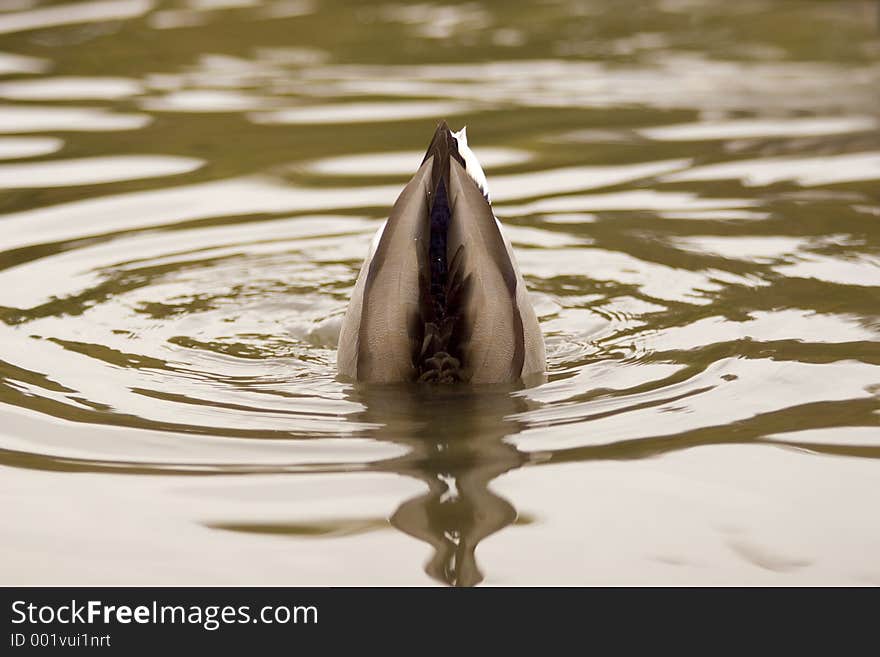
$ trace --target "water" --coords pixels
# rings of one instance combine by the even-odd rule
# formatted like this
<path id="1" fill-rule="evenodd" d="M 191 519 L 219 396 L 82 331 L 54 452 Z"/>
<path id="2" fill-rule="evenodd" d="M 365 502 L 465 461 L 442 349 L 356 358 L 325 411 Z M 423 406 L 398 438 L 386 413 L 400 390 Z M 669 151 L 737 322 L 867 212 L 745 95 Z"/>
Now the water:
<path id="1" fill-rule="evenodd" d="M 388 5 L 300 0 L 105 0 L 74 3 L 4 0 L 0 14 L 0 549 L 1 583 L 504 584 L 880 584 L 880 132 L 880 11 L 874 2 L 578 2 Z M 412 172 L 439 118 L 467 129 L 531 290 L 548 346 L 548 382 L 535 387 L 478 390 L 362 389 L 335 380 L 335 348 L 341 318 L 370 237 Z"/>

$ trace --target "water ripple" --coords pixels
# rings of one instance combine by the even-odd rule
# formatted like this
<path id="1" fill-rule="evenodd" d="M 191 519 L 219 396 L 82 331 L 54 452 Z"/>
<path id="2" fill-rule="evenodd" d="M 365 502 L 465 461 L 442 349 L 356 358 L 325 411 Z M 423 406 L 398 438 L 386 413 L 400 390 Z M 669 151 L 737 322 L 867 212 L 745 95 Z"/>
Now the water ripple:
<path id="1" fill-rule="evenodd" d="M 0 13 L 0 77 L 0 465 L 8 531 L 0 571 L 4 581 L 112 583 L 194 577 L 200 582 L 417 582 L 427 544 L 426 576 L 450 584 L 533 582 L 770 583 L 876 582 L 879 534 L 872 516 L 880 454 L 880 211 L 876 92 L 879 76 L 876 25 L 851 13 L 852 4 L 754 2 L 735 10 L 710 3 L 643 2 L 635 24 L 620 12 L 568 1 L 535 7 L 320 3 L 305 0 L 96 1 L 57 4 L 19 3 Z M 549 371 L 540 385 L 455 389 L 354 386 L 335 379 L 335 354 L 341 319 L 371 236 L 422 157 L 425 141 L 439 118 L 469 127 L 470 142 L 487 170 L 495 209 L 513 244 L 546 338 Z M 48 567 L 44 552 L 63 533 L 68 550 Z M 169 547 L 166 536 L 176 536 L 175 569 L 155 555 Z"/>

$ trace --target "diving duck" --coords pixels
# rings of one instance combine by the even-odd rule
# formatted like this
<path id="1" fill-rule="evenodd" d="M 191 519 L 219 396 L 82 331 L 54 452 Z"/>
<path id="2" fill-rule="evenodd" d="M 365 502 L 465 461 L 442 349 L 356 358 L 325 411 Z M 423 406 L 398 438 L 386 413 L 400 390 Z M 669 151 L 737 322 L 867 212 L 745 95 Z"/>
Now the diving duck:
<path id="1" fill-rule="evenodd" d="M 545 347 L 538 321 L 510 244 L 492 210 L 486 178 L 467 141 L 466 129 L 452 133 L 445 121 L 439 124 L 420 167 L 400 194 L 388 218 L 378 230 L 361 269 L 341 327 L 337 361 L 339 374 L 345 379 L 374 383 L 418 382 L 483 384 L 516 382 L 545 371 Z"/>

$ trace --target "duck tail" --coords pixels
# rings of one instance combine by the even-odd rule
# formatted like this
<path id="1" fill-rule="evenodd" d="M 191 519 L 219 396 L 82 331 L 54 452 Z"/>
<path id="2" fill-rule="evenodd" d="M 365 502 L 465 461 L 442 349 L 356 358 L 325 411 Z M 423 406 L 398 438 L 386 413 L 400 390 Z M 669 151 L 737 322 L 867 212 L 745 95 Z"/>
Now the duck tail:
<path id="1" fill-rule="evenodd" d="M 460 314 L 457 301 L 461 298 L 463 282 L 457 274 L 459 268 L 461 247 L 450 261 L 448 257 L 448 236 L 453 214 L 449 196 L 450 161 L 454 159 L 464 166 L 464 160 L 459 152 L 457 142 L 445 121 L 440 121 L 422 163 L 433 157 L 432 178 L 428 195 L 429 240 L 427 245 L 429 266 L 421 278 L 420 312 L 424 328 L 420 349 L 416 359 L 421 381 L 448 383 L 462 380 L 461 357 L 456 346 Z"/>

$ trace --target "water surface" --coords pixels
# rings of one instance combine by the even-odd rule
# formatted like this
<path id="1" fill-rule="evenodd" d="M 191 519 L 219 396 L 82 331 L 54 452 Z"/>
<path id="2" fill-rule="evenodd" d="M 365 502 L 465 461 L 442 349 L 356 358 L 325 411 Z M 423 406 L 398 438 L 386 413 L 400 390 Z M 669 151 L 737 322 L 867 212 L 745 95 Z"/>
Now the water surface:
<path id="1" fill-rule="evenodd" d="M 540 3 L 375 4 L 297 0 L 101 0 L 76 3 L 18 0 L 0 8 L 0 582 L 118 584 L 880 584 L 880 112 L 880 11 L 874 2 L 549 1 Z M 418 163 L 436 122 L 444 117 L 456 129 L 465 123 L 541 318 L 548 351 L 547 382 L 530 388 L 362 388 L 335 380 L 335 349 L 341 318 L 371 236 Z"/>

